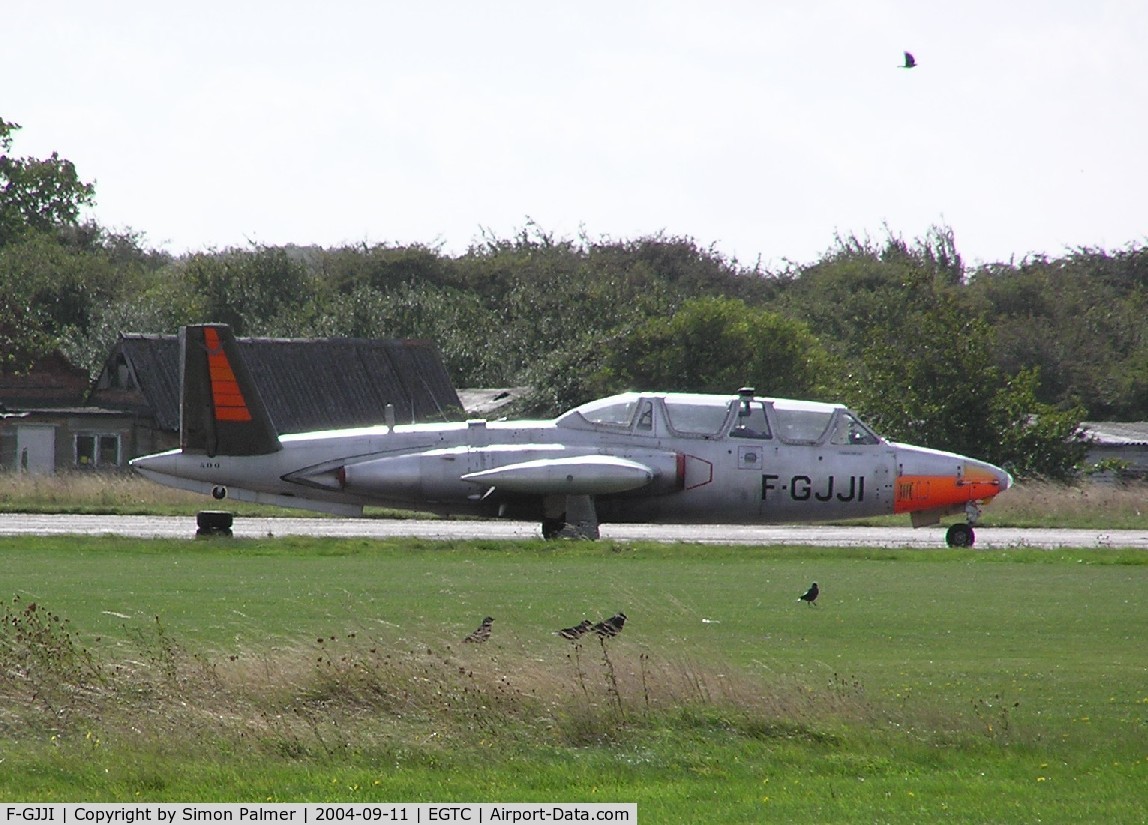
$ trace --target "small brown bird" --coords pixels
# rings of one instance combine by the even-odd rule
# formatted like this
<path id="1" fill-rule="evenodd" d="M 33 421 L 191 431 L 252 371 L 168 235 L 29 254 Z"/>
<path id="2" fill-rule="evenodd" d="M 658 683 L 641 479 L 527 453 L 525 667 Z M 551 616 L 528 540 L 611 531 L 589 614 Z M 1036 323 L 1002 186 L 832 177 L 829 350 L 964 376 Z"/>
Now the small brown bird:
<path id="1" fill-rule="evenodd" d="M 563 638 L 570 640 L 576 640 L 590 630 L 593 625 L 588 619 L 584 619 L 578 624 L 555 632 Z"/>
<path id="2" fill-rule="evenodd" d="M 614 637 L 620 633 L 627 618 L 624 613 L 620 612 L 608 619 L 598 622 L 591 627 L 592 631 L 602 638 Z"/>
<path id="3" fill-rule="evenodd" d="M 486 616 L 482 621 L 479 627 L 462 640 L 467 643 L 481 643 L 485 642 L 490 638 L 493 619 L 492 617 Z"/>
<path id="4" fill-rule="evenodd" d="M 819 595 L 819 588 L 817 583 L 813 582 L 806 592 L 799 597 L 798 601 L 806 601 L 810 606 L 814 606 L 814 603 Z"/>

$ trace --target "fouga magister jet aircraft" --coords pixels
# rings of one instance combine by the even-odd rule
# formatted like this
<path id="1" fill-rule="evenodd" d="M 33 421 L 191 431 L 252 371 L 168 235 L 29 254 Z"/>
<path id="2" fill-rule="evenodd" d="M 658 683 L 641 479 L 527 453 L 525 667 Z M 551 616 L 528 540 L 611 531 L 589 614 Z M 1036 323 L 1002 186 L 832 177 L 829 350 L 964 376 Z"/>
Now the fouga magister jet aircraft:
<path id="1" fill-rule="evenodd" d="M 914 526 L 937 524 L 944 515 L 964 514 L 967 518 L 948 527 L 947 542 L 954 546 L 972 546 L 980 505 L 1010 487 L 1011 476 L 996 466 L 952 453 L 885 441 L 842 405 L 756 396 L 750 388 L 726 395 L 634 391 L 589 402 L 549 421 L 471 421 L 452 423 L 396 425 L 279 435 L 270 418 L 228 325 L 204 324 L 180 330 L 182 385 L 181 448 L 135 459 L 130 463 L 144 476 L 158 483 L 215 496 L 355 516 L 371 505 L 444 514 L 491 516 L 541 521 L 543 535 L 597 538 L 600 522 L 785 523 L 827 521 L 907 512 Z"/>

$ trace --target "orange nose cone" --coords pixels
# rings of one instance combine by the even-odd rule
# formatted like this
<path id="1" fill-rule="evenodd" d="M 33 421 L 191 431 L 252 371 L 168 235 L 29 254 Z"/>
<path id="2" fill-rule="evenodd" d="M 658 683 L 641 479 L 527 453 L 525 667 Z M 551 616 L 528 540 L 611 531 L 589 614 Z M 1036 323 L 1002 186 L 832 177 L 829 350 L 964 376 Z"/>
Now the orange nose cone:
<path id="1" fill-rule="evenodd" d="M 1009 488 L 1012 484 L 1012 477 L 1007 471 L 987 463 L 969 460 L 965 464 L 963 479 L 965 485 L 969 487 L 970 500 L 991 498 Z"/>
<path id="2" fill-rule="evenodd" d="M 899 453 L 904 471 L 896 480 L 894 513 L 921 511 L 948 510 L 960 507 L 969 502 L 991 499 L 1012 485 L 1012 478 L 1006 471 L 993 465 L 954 454 L 913 447 L 902 447 Z"/>

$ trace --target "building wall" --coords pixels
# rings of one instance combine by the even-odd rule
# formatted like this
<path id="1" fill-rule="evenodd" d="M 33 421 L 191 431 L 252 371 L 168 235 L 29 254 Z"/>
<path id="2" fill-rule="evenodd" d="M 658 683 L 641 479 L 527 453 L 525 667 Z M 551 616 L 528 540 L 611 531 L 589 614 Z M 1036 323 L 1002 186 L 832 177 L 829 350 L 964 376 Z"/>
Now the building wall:
<path id="1" fill-rule="evenodd" d="M 0 428 L 0 468 L 50 474 L 55 471 L 55 461 L 56 429 L 54 425 L 20 419 L 8 419 Z"/>
<path id="2" fill-rule="evenodd" d="M 62 411 L 30 411 L 20 416 L 7 416 L 0 420 L 0 472 L 20 471 L 50 473 L 73 471 L 124 471 L 130 459 L 138 455 L 170 448 L 150 427 L 133 416 L 107 412 L 89 413 Z M 37 446 L 46 444 L 51 439 L 51 456 L 37 457 Z"/>
<path id="3" fill-rule="evenodd" d="M 1121 461 L 1126 468 L 1117 474 L 1100 474 L 1097 479 L 1102 480 L 1109 475 L 1125 478 L 1148 478 L 1148 445 L 1131 444 L 1108 445 L 1104 444 L 1094 444 L 1089 448 L 1086 458 L 1086 466 L 1092 466 L 1109 461 Z"/>

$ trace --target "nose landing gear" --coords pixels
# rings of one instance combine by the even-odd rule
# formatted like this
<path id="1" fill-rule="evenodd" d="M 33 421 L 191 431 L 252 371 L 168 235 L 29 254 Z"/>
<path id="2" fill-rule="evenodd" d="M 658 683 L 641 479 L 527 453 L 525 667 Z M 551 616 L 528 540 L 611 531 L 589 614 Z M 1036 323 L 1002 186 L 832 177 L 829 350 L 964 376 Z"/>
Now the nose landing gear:
<path id="1" fill-rule="evenodd" d="M 982 511 L 981 505 L 975 501 L 970 501 L 965 506 L 967 523 L 953 523 L 946 532 L 946 542 L 949 547 L 972 548 L 975 542 L 975 532 L 973 526 L 980 518 Z"/>

